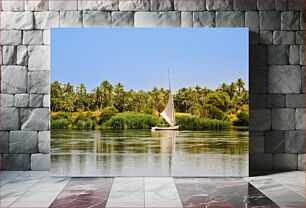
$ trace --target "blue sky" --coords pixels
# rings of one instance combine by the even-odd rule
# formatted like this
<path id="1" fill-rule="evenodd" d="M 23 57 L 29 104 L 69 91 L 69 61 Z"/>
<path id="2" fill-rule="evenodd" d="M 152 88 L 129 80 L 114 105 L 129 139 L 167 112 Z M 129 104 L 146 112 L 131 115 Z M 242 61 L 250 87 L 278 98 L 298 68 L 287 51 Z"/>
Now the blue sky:
<path id="1" fill-rule="evenodd" d="M 243 79 L 248 87 L 248 30 L 244 28 L 193 28 L 177 29 L 163 28 L 158 29 L 130 28 L 87 28 L 56 28 L 51 30 L 51 81 L 57 80 L 63 83 L 69 82 L 76 86 L 83 82 L 90 91 L 104 80 L 108 80 L 113 84 L 120 82 L 128 89 L 141 90 L 151 90 L 154 86 L 168 88 L 167 73 L 169 67 L 173 91 L 180 88 L 198 85 L 214 89 L 224 82 L 229 83 L 239 78 Z"/>

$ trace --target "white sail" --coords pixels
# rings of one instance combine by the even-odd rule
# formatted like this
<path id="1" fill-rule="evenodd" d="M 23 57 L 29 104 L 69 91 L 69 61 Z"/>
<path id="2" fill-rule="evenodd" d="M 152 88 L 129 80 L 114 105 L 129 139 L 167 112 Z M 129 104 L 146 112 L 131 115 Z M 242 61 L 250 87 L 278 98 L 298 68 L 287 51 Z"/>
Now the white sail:
<path id="1" fill-rule="evenodd" d="M 160 113 L 160 114 L 167 122 L 170 126 L 175 126 L 175 119 L 174 106 L 172 94 L 171 90 L 170 77 L 169 79 L 169 96 L 167 105 L 163 112 Z"/>

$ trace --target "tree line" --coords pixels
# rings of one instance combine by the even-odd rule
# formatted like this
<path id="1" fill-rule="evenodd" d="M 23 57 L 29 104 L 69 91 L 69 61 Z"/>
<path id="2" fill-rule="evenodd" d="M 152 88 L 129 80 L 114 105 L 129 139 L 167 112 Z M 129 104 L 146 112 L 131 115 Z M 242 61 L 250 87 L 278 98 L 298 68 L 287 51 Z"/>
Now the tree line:
<path id="1" fill-rule="evenodd" d="M 132 112 L 156 115 L 164 109 L 168 100 L 169 90 L 155 87 L 149 91 L 140 90 L 136 91 L 132 89 L 126 91 L 122 83 L 118 83 L 113 85 L 108 81 L 102 81 L 100 85 L 96 87 L 90 92 L 88 92 L 85 85 L 81 84 L 75 88 L 69 83 L 63 84 L 55 80 L 51 85 L 51 112 L 58 112 L 96 111 L 101 111 L 106 108 L 112 108 L 120 113 L 125 112 Z M 248 109 L 249 99 L 248 92 L 242 79 L 239 79 L 229 84 L 223 83 L 215 90 L 210 89 L 197 85 L 193 87 L 184 87 L 179 89 L 173 96 L 174 103 L 176 112 L 196 115 L 202 118 L 206 118 L 222 120 L 228 120 L 237 125 L 248 125 Z"/>

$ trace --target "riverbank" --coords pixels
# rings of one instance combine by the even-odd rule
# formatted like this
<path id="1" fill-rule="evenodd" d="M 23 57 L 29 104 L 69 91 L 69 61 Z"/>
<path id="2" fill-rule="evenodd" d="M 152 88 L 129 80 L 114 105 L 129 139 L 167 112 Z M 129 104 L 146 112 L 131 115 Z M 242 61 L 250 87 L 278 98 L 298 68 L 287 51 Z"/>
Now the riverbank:
<path id="1" fill-rule="evenodd" d="M 130 112 L 119 113 L 113 112 L 102 113 L 89 111 L 87 112 L 74 112 L 70 113 L 64 112 L 55 112 L 51 113 L 51 129 L 78 129 L 82 130 L 97 129 L 149 129 L 154 126 L 165 125 L 165 121 L 158 116 L 149 114 Z M 207 130 L 222 129 L 233 128 L 232 122 L 225 120 L 210 119 L 204 118 L 200 118 L 199 116 L 187 114 L 179 114 L 179 112 L 176 116 L 176 124 L 180 126 L 180 130 Z M 249 127 L 233 127 L 236 128 L 241 128 L 245 129 Z"/>

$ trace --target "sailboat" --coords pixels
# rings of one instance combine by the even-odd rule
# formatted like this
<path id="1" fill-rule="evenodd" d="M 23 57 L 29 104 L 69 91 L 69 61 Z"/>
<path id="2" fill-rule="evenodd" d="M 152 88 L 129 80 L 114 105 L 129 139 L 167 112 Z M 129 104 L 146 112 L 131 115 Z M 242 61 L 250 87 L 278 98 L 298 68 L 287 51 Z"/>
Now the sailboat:
<path id="1" fill-rule="evenodd" d="M 165 109 L 160 114 L 166 121 L 170 126 L 166 127 L 152 127 L 151 130 L 154 131 L 171 130 L 178 130 L 179 128 L 179 126 L 176 126 L 175 117 L 174 105 L 173 98 L 171 90 L 171 86 L 169 72 L 168 70 L 169 84 L 169 96 L 167 105 Z"/>

